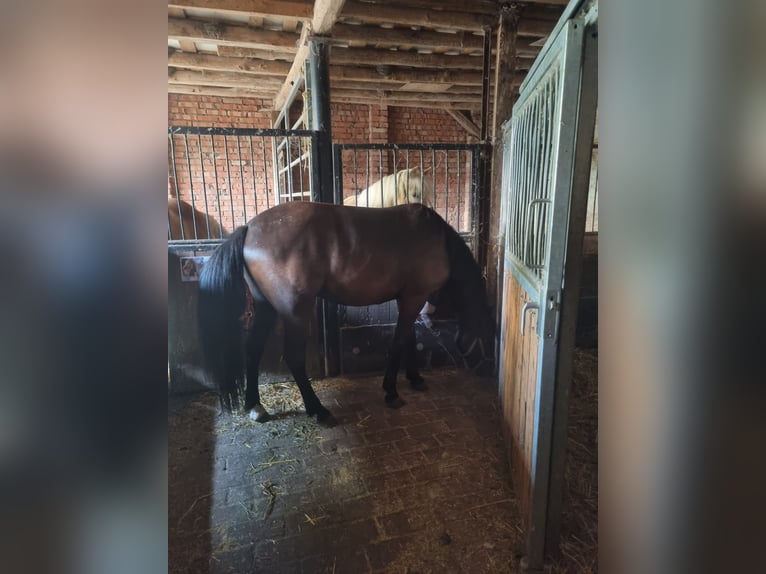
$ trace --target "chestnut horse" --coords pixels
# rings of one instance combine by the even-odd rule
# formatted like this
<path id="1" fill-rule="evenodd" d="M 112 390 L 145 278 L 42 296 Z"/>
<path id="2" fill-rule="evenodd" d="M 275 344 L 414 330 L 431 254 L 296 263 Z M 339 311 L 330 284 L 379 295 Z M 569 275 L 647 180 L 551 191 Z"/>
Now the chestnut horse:
<path id="1" fill-rule="evenodd" d="M 227 233 L 217 220 L 192 206 L 188 202 L 168 196 L 168 240 L 193 239 L 217 239 L 226 237 Z"/>
<path id="2" fill-rule="evenodd" d="M 375 304 L 397 299 L 399 314 L 383 382 L 386 406 L 397 408 L 404 404 L 396 389 L 396 379 L 403 356 L 407 378 L 415 390 L 427 389 L 417 367 L 414 321 L 429 295 L 440 290 L 451 298 L 458 312 L 459 326 L 456 343 L 468 368 L 493 361 L 495 328 L 479 267 L 464 240 L 436 212 L 420 204 L 374 209 L 307 202 L 293 202 L 278 205 L 260 214 L 234 232 L 212 255 L 200 273 L 198 314 L 201 344 L 209 374 L 220 390 L 223 408 L 230 411 L 237 402 L 245 379 L 244 409 L 254 420 L 265 421 L 269 416 L 260 403 L 258 384 L 259 363 L 269 335 L 279 315 L 285 326 L 284 357 L 298 386 L 308 415 L 316 415 L 319 423 L 334 425 L 333 417 L 313 391 L 305 370 L 306 329 L 314 312 L 316 296 L 344 305 L 358 306 Z M 241 337 L 248 298 L 252 300 L 253 320 L 246 335 L 243 360 Z"/>

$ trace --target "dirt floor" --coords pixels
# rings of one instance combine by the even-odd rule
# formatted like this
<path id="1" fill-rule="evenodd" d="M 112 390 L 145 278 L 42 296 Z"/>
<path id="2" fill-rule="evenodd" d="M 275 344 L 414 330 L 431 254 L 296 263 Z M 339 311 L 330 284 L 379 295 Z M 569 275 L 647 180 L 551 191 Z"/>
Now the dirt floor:
<path id="1" fill-rule="evenodd" d="M 474 573 L 517 572 L 522 538 L 500 426 L 496 392 L 492 380 L 474 378 L 461 371 L 446 369 L 425 374 L 430 391 L 419 394 L 400 382 L 400 392 L 407 404 L 397 411 L 384 407 L 380 377 L 324 380 L 313 383 L 319 397 L 340 422 L 337 427 L 326 430 L 307 418 L 295 386 L 290 383 L 262 385 L 262 401 L 274 417 L 261 425 L 239 416 L 220 416 L 217 398 L 213 394 L 171 398 L 169 420 L 169 570 L 173 573 L 264 572 L 351 573 L 372 572 L 427 573 L 458 572 Z M 577 522 L 581 504 L 565 496 L 564 556 L 546 569 L 555 572 L 595 572 L 595 564 L 583 564 L 595 547 L 582 539 L 585 535 Z M 585 481 L 581 467 L 575 481 L 581 490 Z"/>

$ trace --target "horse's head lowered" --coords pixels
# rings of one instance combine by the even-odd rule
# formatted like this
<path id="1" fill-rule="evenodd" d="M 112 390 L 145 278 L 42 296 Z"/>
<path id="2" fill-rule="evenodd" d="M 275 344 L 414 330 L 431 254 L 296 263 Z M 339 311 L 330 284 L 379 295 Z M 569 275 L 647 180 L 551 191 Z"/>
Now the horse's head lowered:
<path id="1" fill-rule="evenodd" d="M 488 375 L 494 373 L 495 357 L 495 321 L 490 307 L 486 307 L 478 315 L 474 316 L 459 327 L 455 341 L 457 349 L 460 354 L 465 368 L 480 375 Z"/>

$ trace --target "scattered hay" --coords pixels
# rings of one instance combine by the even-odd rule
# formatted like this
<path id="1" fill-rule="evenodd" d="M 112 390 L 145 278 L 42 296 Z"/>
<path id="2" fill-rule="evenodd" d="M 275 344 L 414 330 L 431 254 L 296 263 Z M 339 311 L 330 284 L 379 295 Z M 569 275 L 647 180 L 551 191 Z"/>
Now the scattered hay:
<path id="1" fill-rule="evenodd" d="M 553 574 L 573 573 L 594 574 L 598 571 L 598 358 L 596 350 L 577 349 L 575 353 L 568 425 L 568 438 L 562 518 L 562 536 L 560 544 L 561 557 L 548 570 Z"/>
<path id="2" fill-rule="evenodd" d="M 278 486 L 269 481 L 267 483 L 263 483 L 260 485 L 262 489 L 263 494 L 269 497 L 269 502 L 262 519 L 265 521 L 271 514 L 273 510 L 277 495 L 277 491 L 274 489 Z"/>

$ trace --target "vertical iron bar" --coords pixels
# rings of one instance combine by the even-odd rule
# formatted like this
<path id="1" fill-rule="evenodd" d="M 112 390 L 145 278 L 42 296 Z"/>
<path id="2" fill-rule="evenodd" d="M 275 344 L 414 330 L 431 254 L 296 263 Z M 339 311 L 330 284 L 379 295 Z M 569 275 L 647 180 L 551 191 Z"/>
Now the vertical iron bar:
<path id="1" fill-rule="evenodd" d="M 205 213 L 207 233 L 206 239 L 210 239 L 209 213 L 207 191 L 203 158 L 203 154 L 201 146 L 201 137 L 198 133 L 198 145 L 200 157 L 201 173 L 202 177 L 203 195 L 205 207 Z M 213 150 L 213 163 L 215 167 L 215 155 Z M 216 175 L 216 183 L 217 181 L 217 173 Z M 195 239 L 199 239 L 199 237 L 195 237 Z M 211 143 L 212 141 L 212 135 L 211 137 Z"/>
<path id="2" fill-rule="evenodd" d="M 215 187 L 216 201 L 218 213 L 219 221 L 219 231 L 222 230 L 223 222 L 222 210 L 220 200 L 219 181 L 218 177 L 216 156 L 214 146 L 214 137 L 211 133 L 211 147 L 214 170 L 215 178 Z M 210 232 L 209 225 L 208 223 L 208 239 L 212 239 Z"/>
<path id="3" fill-rule="evenodd" d="M 295 196 L 294 183 L 293 181 L 291 164 L 292 162 L 291 143 L 290 136 L 286 136 L 285 157 L 285 179 L 288 190 L 287 194 L 290 201 L 295 201 Z"/>
<path id="4" fill-rule="evenodd" d="M 431 156 L 432 163 L 431 165 L 432 181 L 434 192 L 434 210 L 438 210 L 438 199 L 437 201 L 438 196 L 436 182 L 436 168 L 435 151 L 432 147 L 431 152 Z"/>
<path id="5" fill-rule="evenodd" d="M 356 157 L 357 155 L 357 151 L 353 149 L 353 158 L 354 180 L 355 206 L 358 206 L 359 197 L 358 196 L 359 191 L 358 186 L 358 174 L 357 170 L 358 170 Z M 368 191 L 368 204 L 369 202 L 369 189 Z"/>
<path id="6" fill-rule="evenodd" d="M 229 195 L 231 217 L 232 223 L 232 230 L 236 228 L 233 201 L 233 188 L 230 171 L 230 163 L 228 151 L 228 143 L 227 136 L 224 134 L 224 140 L 225 156 L 227 172 Z M 223 238 L 223 225 L 219 226 L 220 237 Z M 220 191 L 218 194 L 220 199 Z"/>
<path id="7" fill-rule="evenodd" d="M 463 205 L 461 198 L 461 191 L 460 178 L 461 172 L 460 168 L 461 160 L 461 150 L 457 150 L 457 203 L 458 207 L 457 214 L 457 225 L 456 229 L 460 232 L 461 231 L 460 222 L 460 212 L 462 211 Z"/>
<path id="8" fill-rule="evenodd" d="M 384 174 L 383 167 L 383 152 L 382 148 L 379 148 L 379 176 L 380 174 L 379 181 L 383 182 L 382 181 L 383 177 L 384 177 L 383 172 Z M 381 182 L 381 186 L 382 188 L 382 184 Z"/>
<path id="9" fill-rule="evenodd" d="M 247 217 L 247 213 L 245 193 L 245 188 L 243 164 L 240 140 L 240 136 L 237 136 L 237 146 L 238 158 L 240 170 L 240 178 L 241 190 L 243 205 L 243 214 L 244 220 L 243 224 L 248 221 Z M 236 228 L 236 224 L 234 227 Z"/>
<path id="10" fill-rule="evenodd" d="M 448 200 L 449 196 L 449 151 L 445 149 L 444 153 L 445 157 L 445 221 L 449 222 Z"/>
<path id="11" fill-rule="evenodd" d="M 421 148 L 419 151 L 420 177 L 421 199 L 425 200 L 424 193 L 425 190 L 424 185 L 425 176 L 424 174 L 423 155 L 423 151 Z M 427 202 L 423 201 L 424 205 Z"/>
<path id="12" fill-rule="evenodd" d="M 192 212 L 192 217 L 194 236 L 195 239 L 198 239 L 198 235 L 196 221 L 196 215 L 194 211 L 195 207 L 194 191 L 193 186 L 193 179 L 190 161 L 190 156 L 188 144 L 188 135 L 184 133 L 185 150 L 187 162 L 187 167 L 189 175 L 190 181 L 190 189 Z M 204 168 L 203 171 L 204 174 Z"/>
<path id="13" fill-rule="evenodd" d="M 409 149 L 406 152 L 406 161 L 405 165 L 406 173 L 405 185 L 406 195 L 406 203 L 410 203 L 409 188 Z"/>
<path id="14" fill-rule="evenodd" d="M 264 136 L 261 136 L 262 148 L 262 153 L 265 181 L 265 188 L 266 206 L 268 210 L 270 208 L 269 193 L 269 187 L 268 170 L 266 156 L 266 140 Z M 275 138 L 271 138 L 272 144 Z"/>
<path id="15" fill-rule="evenodd" d="M 173 138 L 173 134 L 170 134 L 170 139 L 172 163 L 172 168 L 177 205 L 179 216 L 179 225 L 181 232 L 181 239 L 185 241 L 185 235 L 183 227 L 183 221 L 180 195 L 177 177 L 177 173 L 175 153 Z M 170 228 L 170 219 L 168 219 L 169 225 L 169 232 L 170 236 L 169 239 L 172 239 L 172 231 Z M 188 174 L 191 181 L 191 173 Z"/>
<path id="16" fill-rule="evenodd" d="M 396 148 L 394 147 L 392 151 L 392 155 L 394 179 L 394 188 L 393 192 L 394 198 L 394 205 L 398 205 L 398 168 L 396 156 Z M 383 191 L 383 187 L 381 184 L 381 206 L 384 206 Z"/>
<path id="17" fill-rule="evenodd" d="M 366 158 L 366 182 L 367 196 L 366 207 L 371 207 L 371 200 L 370 195 L 371 197 L 370 182 L 370 151 L 368 148 L 365 152 Z M 381 207 L 383 206 L 381 202 Z M 382 184 L 381 187 L 382 190 Z"/>
<path id="18" fill-rule="evenodd" d="M 333 148 L 334 172 L 335 182 L 334 199 L 336 204 L 343 204 L 343 179 L 342 158 L 343 150 L 338 145 L 334 145 Z"/>
<path id="19" fill-rule="evenodd" d="M 258 207 L 258 200 L 256 182 L 256 175 L 254 166 L 255 162 L 253 146 L 253 136 L 248 137 L 249 148 L 251 157 L 251 166 L 253 189 L 254 204 L 255 210 L 255 215 L 258 215 L 259 212 Z M 265 150 L 263 150 L 264 156 L 265 158 Z"/>

